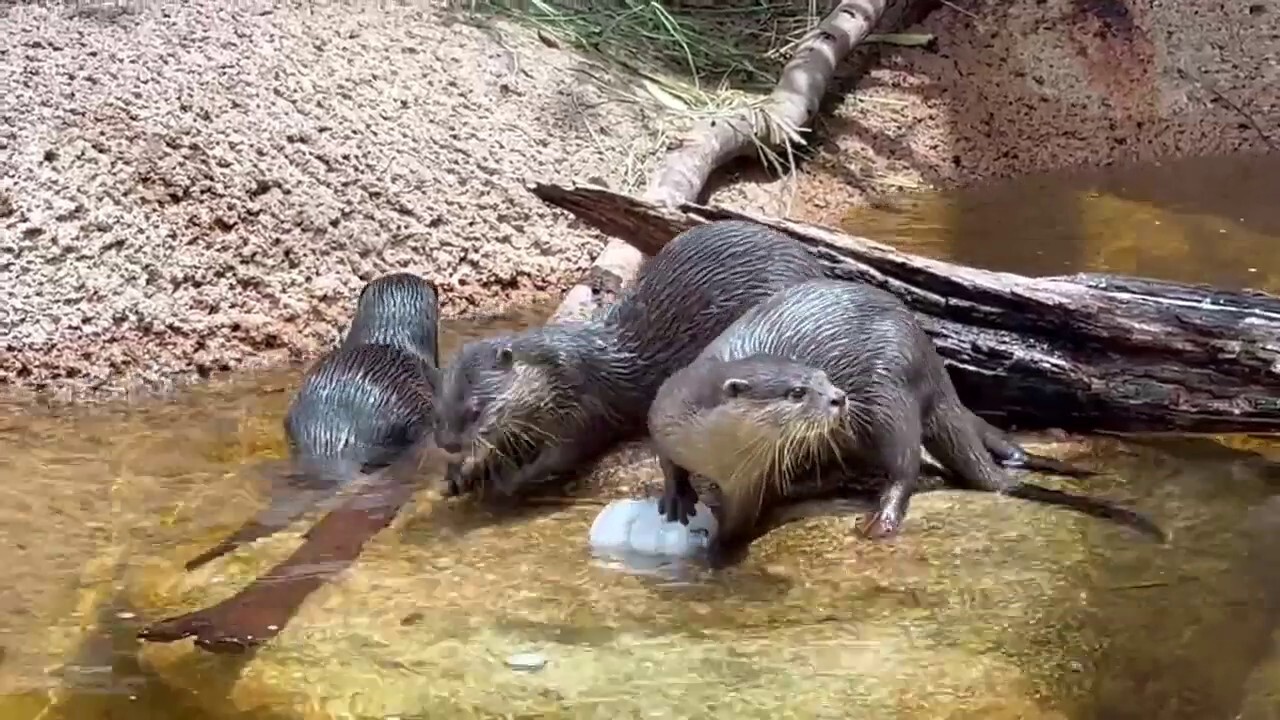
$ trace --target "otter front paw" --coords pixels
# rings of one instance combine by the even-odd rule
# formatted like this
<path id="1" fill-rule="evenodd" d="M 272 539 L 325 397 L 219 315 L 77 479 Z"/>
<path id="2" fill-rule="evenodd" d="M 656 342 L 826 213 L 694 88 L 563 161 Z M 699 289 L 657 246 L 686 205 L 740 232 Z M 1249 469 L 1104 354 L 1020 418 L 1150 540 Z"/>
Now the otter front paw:
<path id="1" fill-rule="evenodd" d="M 668 522 L 679 522 L 687 527 L 690 518 L 697 515 L 696 506 L 698 499 L 697 491 L 690 486 L 686 488 L 676 488 L 665 491 L 658 504 L 659 513 L 663 515 Z"/>
<path id="2" fill-rule="evenodd" d="M 461 463 L 450 463 L 445 470 L 445 490 L 444 495 L 448 497 L 460 496 L 463 492 L 470 489 L 470 484 L 464 476 Z"/>

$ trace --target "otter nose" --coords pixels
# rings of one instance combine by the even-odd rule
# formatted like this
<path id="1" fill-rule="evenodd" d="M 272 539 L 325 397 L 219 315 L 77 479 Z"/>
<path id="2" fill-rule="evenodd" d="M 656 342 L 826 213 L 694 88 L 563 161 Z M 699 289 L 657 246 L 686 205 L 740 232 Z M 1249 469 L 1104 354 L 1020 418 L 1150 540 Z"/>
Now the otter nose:
<path id="1" fill-rule="evenodd" d="M 830 404 L 832 407 L 841 408 L 846 404 L 847 399 L 847 395 L 843 390 L 835 389 L 830 396 Z"/>

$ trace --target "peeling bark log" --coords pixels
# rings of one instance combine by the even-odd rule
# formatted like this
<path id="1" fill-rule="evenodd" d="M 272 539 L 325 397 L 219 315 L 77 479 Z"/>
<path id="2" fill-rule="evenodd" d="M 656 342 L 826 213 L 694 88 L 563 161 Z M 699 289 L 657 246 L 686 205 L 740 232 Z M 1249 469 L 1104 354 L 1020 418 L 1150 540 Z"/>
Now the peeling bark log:
<path id="1" fill-rule="evenodd" d="M 865 282 L 890 291 L 912 308 L 945 360 L 964 403 L 996 424 L 1024 429 L 1058 428 L 1080 432 L 1280 433 L 1280 297 L 1256 291 L 1231 292 L 1204 286 L 1098 274 L 1035 278 L 962 266 L 899 252 L 887 246 L 822 227 L 688 203 L 673 207 L 600 189 L 539 184 L 529 187 L 535 195 L 651 256 L 677 234 L 699 223 L 725 219 L 746 219 L 774 228 L 803 242 L 825 264 L 831 277 Z"/>
<path id="2" fill-rule="evenodd" d="M 651 178 L 644 198 L 650 202 L 673 206 L 696 200 L 713 172 L 727 162 L 752 151 L 758 143 L 770 147 L 803 145 L 803 139 L 794 133 L 808 125 L 825 94 L 838 64 L 870 33 L 888 7 L 888 0 L 842 0 L 802 41 L 782 71 L 777 84 L 762 108 L 746 109 L 734 116 L 703 121 L 694 126 L 688 139 L 666 157 Z M 616 287 L 631 283 L 643 260 L 643 255 L 627 243 L 612 239 L 594 262 L 588 278 L 571 288 L 553 316 L 553 321 L 585 317 L 594 313 L 597 295 L 617 293 Z M 605 287 L 595 284 L 603 278 Z"/>

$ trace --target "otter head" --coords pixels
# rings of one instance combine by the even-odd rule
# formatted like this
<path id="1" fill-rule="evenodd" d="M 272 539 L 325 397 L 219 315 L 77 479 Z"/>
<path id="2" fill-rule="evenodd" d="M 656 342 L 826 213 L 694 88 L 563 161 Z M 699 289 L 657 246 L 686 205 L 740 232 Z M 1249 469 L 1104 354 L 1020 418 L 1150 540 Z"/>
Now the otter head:
<path id="1" fill-rule="evenodd" d="M 578 403 L 582 388 L 582 360 L 577 350 L 583 341 L 568 329 L 547 326 L 512 335 L 473 341 L 463 346 L 444 372 L 440 396 L 436 406 L 435 429 L 437 444 L 450 453 L 463 453 L 475 461 L 482 461 L 489 451 L 496 449 L 505 452 L 542 445 L 564 433 L 567 425 L 582 417 Z"/>
<path id="2" fill-rule="evenodd" d="M 381 276 L 366 284 L 360 293 L 354 318 L 344 344 L 348 346 L 362 344 L 386 344 L 413 353 L 434 367 L 438 367 L 438 332 L 439 310 L 437 289 L 430 281 L 412 273 L 398 272 Z"/>
<path id="3" fill-rule="evenodd" d="M 846 394 L 834 385 L 823 370 L 787 360 L 760 355 L 718 364 L 714 389 L 716 403 L 711 412 L 712 417 L 735 418 L 752 426 L 754 432 L 768 434 L 775 431 L 779 437 L 802 431 L 824 434 L 829 433 L 841 421 L 846 405 Z"/>
<path id="4" fill-rule="evenodd" d="M 744 359 L 728 361 L 705 360 L 698 384 L 698 392 L 689 398 L 690 420 L 702 441 L 704 457 L 715 456 L 734 463 L 756 457 L 762 463 L 773 461 L 796 462 L 829 446 L 829 437 L 843 425 L 847 400 L 845 392 L 834 386 L 823 370 L 772 356 L 756 355 Z"/>
<path id="5" fill-rule="evenodd" d="M 835 447 L 833 436 L 842 431 L 847 405 L 846 393 L 834 385 L 823 370 L 777 357 L 756 355 L 744 359 L 727 361 L 711 359 L 698 360 L 671 377 L 650 410 L 650 429 L 660 448 L 671 459 L 689 471 L 713 479 L 722 491 L 719 516 L 721 541 L 732 542 L 745 536 L 761 513 L 767 493 L 787 494 L 795 469 L 821 466 L 823 455 Z"/>

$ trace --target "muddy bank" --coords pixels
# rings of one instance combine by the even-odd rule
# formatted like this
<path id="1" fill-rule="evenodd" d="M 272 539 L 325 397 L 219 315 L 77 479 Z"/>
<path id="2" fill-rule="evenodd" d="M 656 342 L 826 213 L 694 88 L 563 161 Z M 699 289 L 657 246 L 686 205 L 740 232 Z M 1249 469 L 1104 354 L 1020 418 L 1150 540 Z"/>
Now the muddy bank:
<path id="1" fill-rule="evenodd" d="M 60 391 L 113 389 L 305 358 L 336 340 L 361 282 L 391 269 L 417 270 L 441 284 L 447 314 L 482 313 L 559 292 L 587 266 L 603 240 L 529 197 L 522 184 L 531 174 L 618 181 L 618 158 L 642 129 L 634 109 L 596 97 L 575 79 L 577 58 L 520 33 L 489 31 L 460 22 L 433 2 L 417 7 L 196 2 L 137 5 L 139 9 L 0 3 L 0 233 L 0 283 L 6 294 L 0 310 L 0 383 Z"/>
<path id="2" fill-rule="evenodd" d="M 583 61 L 568 50 L 549 48 L 526 30 L 499 23 L 497 32 L 458 22 L 438 5 L 304 6 L 260 1 L 232 6 L 201 1 L 123 6 L 0 3 L 0 203 L 0 384 L 80 397 L 308 358 L 336 339 L 359 284 L 378 273 L 400 268 L 422 272 L 441 284 L 446 315 L 488 312 L 536 298 L 553 302 L 587 267 L 605 240 L 537 202 L 522 189 L 525 179 L 602 179 L 615 186 L 636 171 L 622 160 L 651 126 L 648 109 L 604 97 L 574 71 Z M 1274 3 L 1223 5 L 1203 0 L 1156 6 L 1134 0 L 1021 0 L 938 8 L 911 30 L 937 33 L 939 53 L 889 47 L 859 51 L 871 74 L 819 124 L 820 151 L 796 183 L 756 182 L 723 190 L 715 202 L 831 222 L 872 193 L 969 182 L 1065 165 L 1265 149 L 1279 122 Z"/>

